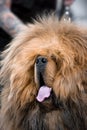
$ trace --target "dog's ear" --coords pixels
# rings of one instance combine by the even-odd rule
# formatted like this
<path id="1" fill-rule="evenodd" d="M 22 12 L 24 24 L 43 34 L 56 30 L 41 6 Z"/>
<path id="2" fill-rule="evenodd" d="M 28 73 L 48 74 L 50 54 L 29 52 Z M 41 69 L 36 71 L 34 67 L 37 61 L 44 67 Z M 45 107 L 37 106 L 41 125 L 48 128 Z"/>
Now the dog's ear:
<path id="1" fill-rule="evenodd" d="M 76 101 L 76 98 L 82 94 L 87 92 L 87 31 L 81 30 L 77 30 L 77 32 L 75 28 L 74 27 L 73 31 L 69 31 L 64 33 L 63 37 L 62 35 L 61 38 L 62 46 L 60 51 L 62 62 L 61 67 L 56 76 L 54 84 L 54 88 L 56 95 L 62 98 L 66 98 L 70 97 L 74 100 Z"/>
<path id="2" fill-rule="evenodd" d="M 10 102 L 12 99 L 12 103 L 15 102 L 16 102 L 16 105 L 19 101 L 20 102 L 22 106 L 23 105 L 26 103 L 23 101 L 29 102 L 30 100 L 30 102 L 34 99 L 36 92 L 36 84 L 35 86 L 33 79 L 34 81 L 34 66 L 35 58 L 34 54 L 30 54 L 28 50 L 29 49 L 25 50 L 24 51 L 24 46 L 22 45 L 20 45 L 19 48 L 16 42 L 16 40 L 14 40 L 13 43 L 8 49 L 3 52 L 2 56 L 3 60 L 1 61 L 2 67 L 0 72 L 0 76 L 1 80 L 0 82 L 3 86 L 4 89 L 8 88 L 9 91 L 3 94 L 4 98 L 6 95 L 6 100 Z"/>

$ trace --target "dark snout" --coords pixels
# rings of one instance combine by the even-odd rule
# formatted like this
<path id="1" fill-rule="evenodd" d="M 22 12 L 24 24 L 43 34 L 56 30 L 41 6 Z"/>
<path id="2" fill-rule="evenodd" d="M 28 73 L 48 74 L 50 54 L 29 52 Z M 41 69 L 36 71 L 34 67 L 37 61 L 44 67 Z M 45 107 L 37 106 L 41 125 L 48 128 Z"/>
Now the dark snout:
<path id="1" fill-rule="evenodd" d="M 47 61 L 48 63 L 47 58 L 40 56 L 38 58 L 37 56 L 36 63 L 36 69 L 37 75 L 37 79 L 39 83 L 39 86 L 41 86 L 45 85 L 44 78 L 44 73 L 46 69 Z"/>

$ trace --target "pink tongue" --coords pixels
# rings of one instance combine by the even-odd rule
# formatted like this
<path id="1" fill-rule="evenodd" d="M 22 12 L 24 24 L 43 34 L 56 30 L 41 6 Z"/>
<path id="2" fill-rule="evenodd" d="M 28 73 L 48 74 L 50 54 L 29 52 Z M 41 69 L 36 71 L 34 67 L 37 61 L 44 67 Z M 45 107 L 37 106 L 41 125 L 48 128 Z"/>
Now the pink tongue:
<path id="1" fill-rule="evenodd" d="M 38 94 L 36 98 L 39 102 L 45 101 L 44 100 L 44 99 L 49 97 L 50 96 L 51 88 L 50 88 L 46 86 L 41 86 L 43 87 L 40 87 Z"/>

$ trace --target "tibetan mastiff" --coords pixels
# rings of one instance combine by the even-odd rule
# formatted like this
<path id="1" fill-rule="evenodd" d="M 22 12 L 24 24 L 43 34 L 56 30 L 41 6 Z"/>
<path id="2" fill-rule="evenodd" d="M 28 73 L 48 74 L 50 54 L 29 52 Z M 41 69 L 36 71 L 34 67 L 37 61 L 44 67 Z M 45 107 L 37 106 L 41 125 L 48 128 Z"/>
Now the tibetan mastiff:
<path id="1" fill-rule="evenodd" d="M 45 16 L 42 18 L 40 18 L 32 24 L 30 24 L 20 32 L 8 46 L 6 50 L 2 53 L 1 58 L 0 83 L 3 86 L 1 96 L 0 124 L 0 130 L 87 130 L 87 30 L 74 23 L 69 22 L 59 21 L 56 16 Z"/>

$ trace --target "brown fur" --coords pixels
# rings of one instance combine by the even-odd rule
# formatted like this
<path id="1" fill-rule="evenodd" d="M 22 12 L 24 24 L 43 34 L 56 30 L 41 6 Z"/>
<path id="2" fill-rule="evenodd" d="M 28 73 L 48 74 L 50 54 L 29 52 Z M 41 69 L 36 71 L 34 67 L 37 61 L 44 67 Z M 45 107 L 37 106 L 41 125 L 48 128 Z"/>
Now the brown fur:
<path id="1" fill-rule="evenodd" d="M 51 16 L 47 18 L 39 19 L 39 22 L 35 21 L 35 23 L 30 25 L 13 40 L 9 45 L 8 49 L 5 50 L 2 55 L 1 69 L 0 74 L 1 83 L 3 87 L 1 99 L 1 103 L 0 124 L 0 130 L 87 130 L 87 30 L 81 28 L 71 23 L 58 22 L 57 17 Z M 39 87 L 35 70 L 35 63 L 36 59 L 39 55 L 46 57 L 48 61 L 44 74 L 44 80 L 47 86 L 51 87 L 53 91 L 53 97 L 48 99 L 41 103 L 36 102 L 36 98 Z"/>

